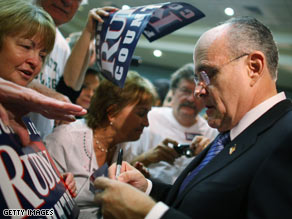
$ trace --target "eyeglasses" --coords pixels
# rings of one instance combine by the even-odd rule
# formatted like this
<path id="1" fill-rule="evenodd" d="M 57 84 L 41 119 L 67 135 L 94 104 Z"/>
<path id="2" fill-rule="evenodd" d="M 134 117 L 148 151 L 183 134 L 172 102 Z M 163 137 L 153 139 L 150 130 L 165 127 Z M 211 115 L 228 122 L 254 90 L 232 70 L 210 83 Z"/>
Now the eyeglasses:
<path id="1" fill-rule="evenodd" d="M 184 96 L 188 96 L 193 95 L 193 90 L 183 87 L 177 89 L 181 92 L 181 94 Z"/>
<path id="2" fill-rule="evenodd" d="M 201 91 L 202 88 L 207 88 L 207 86 L 209 86 L 211 82 L 210 80 L 215 74 L 219 72 L 219 70 L 214 71 L 208 74 L 205 70 L 201 71 L 196 74 L 195 75 L 194 82 L 196 85 L 196 90 L 199 89 Z M 232 59 L 226 63 L 220 66 L 220 68 L 221 68 L 245 56 L 247 56 L 250 54 L 245 53 L 241 55 L 233 59 Z"/>

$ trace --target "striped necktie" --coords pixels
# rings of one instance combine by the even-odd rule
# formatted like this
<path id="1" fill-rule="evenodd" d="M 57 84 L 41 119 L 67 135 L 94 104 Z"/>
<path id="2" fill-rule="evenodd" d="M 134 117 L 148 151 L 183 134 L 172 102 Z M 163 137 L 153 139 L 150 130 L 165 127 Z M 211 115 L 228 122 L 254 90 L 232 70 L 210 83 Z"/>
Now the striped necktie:
<path id="1" fill-rule="evenodd" d="M 185 178 L 180 187 L 179 193 L 181 193 L 189 183 L 207 163 L 208 163 L 222 150 L 226 144 L 230 142 L 229 130 L 228 132 L 222 133 L 220 133 L 214 141 L 205 157 L 202 161 L 193 171 L 189 173 L 187 177 Z"/>

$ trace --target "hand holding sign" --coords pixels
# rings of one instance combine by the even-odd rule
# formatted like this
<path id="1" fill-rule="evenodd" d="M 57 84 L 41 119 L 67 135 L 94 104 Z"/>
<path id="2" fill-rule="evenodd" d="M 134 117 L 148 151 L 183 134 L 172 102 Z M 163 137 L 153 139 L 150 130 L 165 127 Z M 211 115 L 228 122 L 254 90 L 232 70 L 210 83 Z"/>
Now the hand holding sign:
<path id="1" fill-rule="evenodd" d="M 109 16 L 109 12 L 114 12 L 118 10 L 118 8 L 107 6 L 109 7 L 98 8 L 94 8 L 89 11 L 86 27 L 87 31 L 91 33 L 92 34 L 94 34 L 95 30 L 94 26 L 95 22 L 94 22 L 95 20 L 99 22 L 99 23 L 103 23 L 104 21 L 102 17 L 106 17 Z"/>
<path id="2" fill-rule="evenodd" d="M 104 18 L 104 23 L 98 23 L 96 33 L 96 44 L 97 62 L 104 77 L 111 81 L 118 86 L 123 87 L 134 50 L 142 32 L 150 42 L 151 42 L 176 30 L 205 16 L 200 10 L 186 3 L 176 2 L 178 3 L 164 3 L 137 7 L 113 12 L 106 18 Z"/>

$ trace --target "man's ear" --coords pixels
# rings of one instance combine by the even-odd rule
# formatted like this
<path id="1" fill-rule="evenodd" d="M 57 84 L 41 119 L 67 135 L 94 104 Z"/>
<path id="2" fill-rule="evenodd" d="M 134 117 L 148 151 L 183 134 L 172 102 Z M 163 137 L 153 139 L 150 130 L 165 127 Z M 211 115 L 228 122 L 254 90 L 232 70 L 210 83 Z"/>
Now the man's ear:
<path id="1" fill-rule="evenodd" d="M 263 76 L 264 68 L 264 67 L 266 63 L 265 57 L 263 53 L 259 51 L 255 51 L 251 53 L 250 53 L 248 57 L 248 62 L 249 76 L 251 80 L 250 82 L 250 86 L 254 86 L 259 79 Z"/>

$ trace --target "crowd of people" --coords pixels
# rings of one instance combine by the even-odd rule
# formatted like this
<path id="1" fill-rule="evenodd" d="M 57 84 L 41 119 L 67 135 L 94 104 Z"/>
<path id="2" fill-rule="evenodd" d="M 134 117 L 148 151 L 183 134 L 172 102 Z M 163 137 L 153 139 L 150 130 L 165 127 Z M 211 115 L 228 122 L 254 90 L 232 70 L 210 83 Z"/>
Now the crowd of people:
<path id="1" fill-rule="evenodd" d="M 53 167 L 60 173 L 66 187 L 80 209 L 79 218 L 97 218 L 102 214 L 104 218 L 238 218 L 292 218 L 291 170 L 292 166 L 292 149 L 289 144 L 291 140 L 292 104 L 284 92 L 278 93 L 276 87 L 278 72 L 278 48 L 268 27 L 252 17 L 232 18 L 203 33 L 194 46 L 193 63 L 188 63 L 174 72 L 169 79 L 152 82 L 135 71 L 128 71 L 123 89 L 102 78 L 99 71 L 94 68 L 94 38 L 95 22 L 103 22 L 103 17 L 118 9 L 114 7 L 95 8 L 90 10 L 85 27 L 77 36 L 73 44 L 62 35 L 58 27 L 72 19 L 81 4 L 81 0 L 70 1 L 48 0 L 10 0 L 0 2 L 0 128 L 10 127 L 19 139 L 22 149 L 14 149 L 20 153 L 35 144 L 23 120 L 24 116 L 28 116 L 38 131 L 45 148 Z M 16 206 L 16 199 L 9 199 L 4 194 L 4 184 L 0 184 L 1 203 L 7 207 Z M 192 153 L 192 157 L 187 157 L 176 149 L 181 144 L 187 144 Z M 116 175 L 118 152 L 122 148 L 124 152 L 120 175 Z M 31 171 L 18 166 L 8 174 L 12 179 L 17 167 L 26 173 Z M 99 177 L 92 181 L 92 175 L 102 170 L 105 177 Z M 4 143 L 1 137 L 0 152 Z"/>

